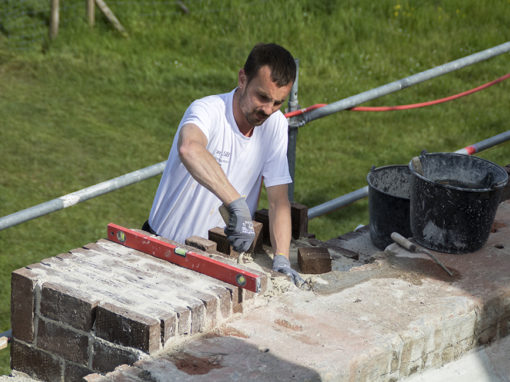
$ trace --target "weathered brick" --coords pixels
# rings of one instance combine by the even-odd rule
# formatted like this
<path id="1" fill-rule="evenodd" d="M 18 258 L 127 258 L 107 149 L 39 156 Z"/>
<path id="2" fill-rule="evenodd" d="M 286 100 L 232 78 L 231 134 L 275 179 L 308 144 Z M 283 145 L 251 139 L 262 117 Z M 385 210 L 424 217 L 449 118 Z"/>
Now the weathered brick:
<path id="1" fill-rule="evenodd" d="M 259 252 L 263 250 L 263 224 L 260 222 L 254 220 L 253 222 L 253 226 L 255 234 L 255 237 L 253 242 L 248 252 Z"/>
<path id="2" fill-rule="evenodd" d="M 160 323 L 157 319 L 133 312 L 124 308 L 121 308 L 108 303 L 102 303 L 97 307 L 95 328 L 97 336 L 114 343 L 136 348 L 148 353 L 152 353 L 160 348 L 161 342 Z"/>
<path id="3" fill-rule="evenodd" d="M 38 319 L 37 346 L 41 349 L 60 356 L 65 359 L 75 362 L 82 365 L 87 365 L 88 361 L 88 336 L 80 333 L 71 329 L 68 329 L 54 323 L 42 319 Z"/>
<path id="4" fill-rule="evenodd" d="M 11 278 L 11 317 L 12 333 L 13 337 L 32 344 L 34 337 L 34 325 L 35 303 L 35 288 L 37 281 L 37 275 L 27 267 L 12 271 Z M 34 267 L 38 265 L 31 265 Z"/>
<path id="5" fill-rule="evenodd" d="M 262 228 L 262 239 L 263 243 L 267 245 L 271 245 L 270 241 L 269 224 L 269 213 L 267 209 L 260 209 L 255 212 L 254 219 L 256 221 L 262 223 L 263 227 Z"/>
<path id="6" fill-rule="evenodd" d="M 291 210 L 292 232 L 292 236 L 295 240 L 306 235 L 308 231 L 308 208 L 304 205 L 292 201 L 291 206 Z"/>
<path id="7" fill-rule="evenodd" d="M 217 246 L 217 251 L 226 255 L 232 258 L 237 258 L 239 255 L 239 253 L 233 249 L 228 240 L 223 228 L 217 227 L 208 230 L 208 235 L 209 241 L 215 242 Z M 257 221 L 253 221 L 253 226 L 255 234 L 254 240 L 247 252 L 251 253 L 263 250 L 262 249 L 263 239 L 263 224 Z"/>
<path id="8" fill-rule="evenodd" d="M 217 251 L 226 255 L 230 257 L 236 258 L 239 256 L 239 252 L 234 251 L 227 239 L 227 237 L 223 229 L 224 228 L 216 227 L 208 230 L 208 239 L 217 243 Z"/>
<path id="9" fill-rule="evenodd" d="M 85 331 L 90 331 L 92 327 L 95 317 L 95 309 L 98 304 L 97 300 L 91 298 L 85 293 L 76 289 L 52 283 L 44 283 L 42 287 L 40 311 L 43 316 L 66 323 L 77 329 Z"/>
<path id="10" fill-rule="evenodd" d="M 185 244 L 204 251 L 209 252 L 216 252 L 217 250 L 217 243 L 211 240 L 208 240 L 204 238 L 197 236 L 193 236 L 185 240 Z"/>
<path id="11" fill-rule="evenodd" d="M 160 321 L 161 331 L 161 339 L 163 346 L 167 343 L 167 341 L 176 336 L 177 332 L 178 317 L 176 312 L 167 312 L 166 314 L 162 314 L 158 316 Z"/>
<path id="12" fill-rule="evenodd" d="M 134 351 L 130 351 L 124 348 L 109 345 L 106 341 L 96 340 L 93 345 L 92 369 L 101 373 L 106 373 L 112 371 L 118 366 L 124 364 L 129 364 L 129 366 L 141 358 L 138 353 Z"/>
<path id="13" fill-rule="evenodd" d="M 11 368 L 18 371 L 25 373 L 32 377 L 45 381 L 60 381 L 62 373 L 62 364 L 59 359 L 43 351 L 30 346 L 13 339 L 11 346 Z"/>
<path id="14" fill-rule="evenodd" d="M 64 382 L 82 382 L 84 377 L 93 373 L 94 371 L 86 367 L 68 362 L 65 362 L 64 367 Z"/>
<path id="15" fill-rule="evenodd" d="M 191 313 L 191 326 L 190 333 L 195 334 L 201 332 L 205 329 L 206 323 L 206 308 L 203 301 L 194 298 L 188 297 L 180 297 L 186 302 L 189 309 Z"/>
<path id="16" fill-rule="evenodd" d="M 298 248 L 298 262 L 301 272 L 308 274 L 319 274 L 329 272 L 331 271 L 331 260 L 328 249 L 323 247 L 304 247 L 302 248 Z"/>

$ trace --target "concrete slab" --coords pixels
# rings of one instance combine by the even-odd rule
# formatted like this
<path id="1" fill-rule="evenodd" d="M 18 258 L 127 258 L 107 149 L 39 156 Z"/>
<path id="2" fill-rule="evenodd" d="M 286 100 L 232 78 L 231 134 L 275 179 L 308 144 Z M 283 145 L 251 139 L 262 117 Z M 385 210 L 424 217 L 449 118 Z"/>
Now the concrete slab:
<path id="1" fill-rule="evenodd" d="M 195 338 L 159 357 L 137 362 L 134 366 L 111 374 L 108 380 L 122 380 L 122 373 L 150 376 L 153 381 L 250 380 L 396 381 L 428 369 L 435 369 L 460 358 L 476 347 L 495 342 L 508 346 L 500 340 L 510 333 L 510 215 L 510 205 L 506 202 L 499 207 L 494 228 L 486 245 L 477 252 L 463 255 L 435 254 L 455 274 L 452 278 L 428 257 L 410 253 L 393 243 L 385 252 L 375 252 L 375 263 L 354 267 L 347 271 L 334 271 L 324 275 L 307 277 L 313 289 L 304 292 L 288 284 L 283 295 L 272 295 L 250 312 L 234 317 L 211 334 Z M 496 346 L 484 354 L 492 354 L 486 361 L 500 359 L 503 366 L 508 355 Z"/>

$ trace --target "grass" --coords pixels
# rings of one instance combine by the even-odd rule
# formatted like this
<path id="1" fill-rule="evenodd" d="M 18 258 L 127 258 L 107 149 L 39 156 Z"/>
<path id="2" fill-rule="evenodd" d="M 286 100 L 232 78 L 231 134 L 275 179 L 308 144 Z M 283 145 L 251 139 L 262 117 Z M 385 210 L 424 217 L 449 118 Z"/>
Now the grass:
<path id="1" fill-rule="evenodd" d="M 47 9 L 36 1 L 19 2 L 8 0 L 0 8 L 0 150 L 2 157 L 0 184 L 0 217 L 166 159 L 178 123 L 187 105 L 196 98 L 233 89 L 238 71 L 251 47 L 258 41 L 274 41 L 287 47 L 300 60 L 299 101 L 302 106 L 339 100 L 510 40 L 510 0 L 494 1 L 490 7 L 476 0 L 453 0 L 448 2 L 381 0 L 333 1 L 187 0 L 188 14 L 184 13 L 171 1 L 107 1 L 128 31 L 129 38 L 122 38 L 98 12 L 96 26 L 91 30 L 86 23 L 83 0 L 66 0 L 63 4 L 59 37 L 50 43 L 45 39 Z M 364 186 L 371 165 L 404 164 L 420 151 L 453 151 L 508 129 L 510 94 L 508 81 L 460 100 L 423 109 L 382 113 L 341 112 L 312 122 L 299 130 L 294 200 L 312 207 Z M 155 178 L 0 232 L 0 332 L 10 328 L 10 273 L 16 269 L 105 237 L 107 222 L 138 228 L 148 215 L 159 178 Z M 499 77 L 508 71 L 508 53 L 368 103 L 372 106 L 422 102 L 464 91 Z M 333 238 L 369 221 L 366 199 L 311 221 L 308 230 L 322 239 Z M 502 165 L 510 163 L 507 143 L 479 155 Z M 0 351 L 0 374 L 9 374 L 8 351 Z"/>

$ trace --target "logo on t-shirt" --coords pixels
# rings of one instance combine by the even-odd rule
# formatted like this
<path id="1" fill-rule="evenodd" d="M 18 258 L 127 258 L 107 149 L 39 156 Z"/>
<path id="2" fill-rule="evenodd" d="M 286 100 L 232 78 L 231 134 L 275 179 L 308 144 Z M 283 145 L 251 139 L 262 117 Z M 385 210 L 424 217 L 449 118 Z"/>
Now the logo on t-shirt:
<path id="1" fill-rule="evenodd" d="M 220 165 L 224 164 L 228 164 L 230 161 L 231 156 L 231 152 L 226 151 L 216 150 L 214 154 L 214 156 L 217 161 Z"/>

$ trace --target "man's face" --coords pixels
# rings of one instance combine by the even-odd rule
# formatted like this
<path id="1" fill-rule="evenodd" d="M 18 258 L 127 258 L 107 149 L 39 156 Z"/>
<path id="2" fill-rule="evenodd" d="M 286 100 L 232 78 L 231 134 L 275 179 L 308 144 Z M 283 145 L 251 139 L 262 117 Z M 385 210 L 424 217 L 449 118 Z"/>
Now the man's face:
<path id="1" fill-rule="evenodd" d="M 239 104 L 241 111 L 248 123 L 252 126 L 259 126 L 273 113 L 279 109 L 288 95 L 292 86 L 292 82 L 282 87 L 277 86 L 271 79 L 271 72 L 268 66 L 262 66 L 259 70 L 256 76 L 248 83 L 244 70 L 241 70 L 239 74 L 239 85 L 240 93 Z"/>

